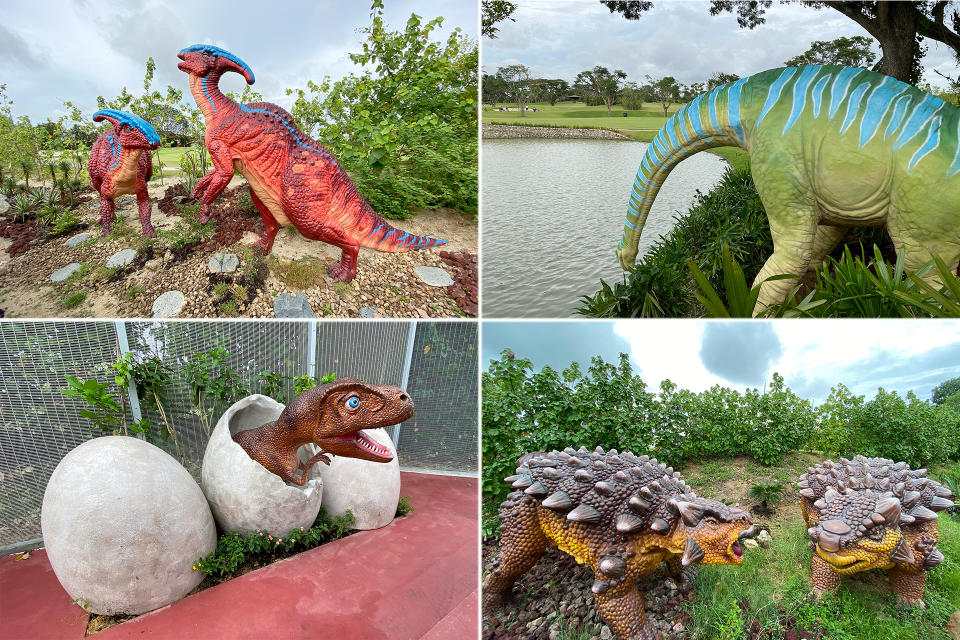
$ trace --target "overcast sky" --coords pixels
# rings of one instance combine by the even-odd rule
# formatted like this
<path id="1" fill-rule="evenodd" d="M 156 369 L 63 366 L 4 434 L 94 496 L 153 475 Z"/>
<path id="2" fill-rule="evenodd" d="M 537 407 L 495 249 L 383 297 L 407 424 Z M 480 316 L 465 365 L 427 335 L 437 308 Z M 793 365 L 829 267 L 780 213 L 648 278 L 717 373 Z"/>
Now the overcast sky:
<path id="1" fill-rule="evenodd" d="M 869 34 L 849 19 L 833 9 L 815 10 L 801 6 L 775 3 L 766 11 L 766 22 L 752 30 L 740 29 L 734 14 L 709 15 L 709 2 L 656 0 L 653 8 L 636 21 L 628 21 L 619 14 L 613 14 L 597 0 L 516 0 L 515 22 L 502 21 L 496 39 L 482 38 L 483 72 L 493 74 L 499 67 L 519 63 L 530 67 L 532 77 L 561 78 L 572 82 L 578 73 L 598 65 L 625 71 L 631 80 L 643 83 L 646 76 L 674 76 L 679 83 L 702 82 L 714 72 L 721 71 L 746 76 L 768 69 L 782 66 L 785 61 L 807 50 L 813 41 Z M 928 40 L 929 50 L 923 61 L 926 80 L 942 87 L 946 82 L 931 70 L 936 68 L 955 77 L 957 73 L 955 57 L 945 45 Z"/>
<path id="2" fill-rule="evenodd" d="M 293 100 L 284 95 L 284 88 L 305 87 L 308 78 L 319 82 L 326 74 L 337 79 L 357 69 L 345 54 L 360 52 L 363 37 L 359 30 L 369 24 L 369 0 L 312 0 L 293 3 L 258 0 L 233 0 L 226 2 L 167 0 L 129 1 L 3 0 L 0 22 L 0 84 L 7 84 L 7 96 L 14 101 L 14 115 L 29 115 L 35 123 L 61 115 L 63 101 L 70 99 L 93 114 L 97 94 L 113 99 L 125 85 L 135 96 L 141 94 L 146 60 L 151 55 L 157 64 L 154 86 L 164 92 L 168 83 L 183 90 L 185 99 L 190 99 L 186 74 L 177 69 L 177 51 L 194 43 L 211 43 L 231 51 L 250 65 L 256 76 L 255 88 L 268 100 L 289 108 Z M 478 34 L 478 0 L 385 0 L 385 21 L 390 30 L 403 30 L 413 11 L 425 19 L 444 16 L 443 30 L 433 33 L 442 40 L 458 25 L 473 40 Z M 241 90 L 245 83 L 239 74 L 227 74 L 221 83 L 225 90 Z"/>
<path id="3" fill-rule="evenodd" d="M 546 364 L 560 371 L 576 359 L 585 370 L 594 354 L 616 363 L 620 351 L 629 354 L 635 370 L 654 389 L 665 378 L 684 388 L 699 392 L 718 384 L 740 390 L 763 387 L 775 371 L 783 375 L 788 386 L 799 395 L 817 402 L 824 400 L 833 386 L 841 382 L 858 394 L 873 397 L 878 387 L 902 393 L 912 390 L 921 398 L 929 400 L 932 388 L 944 380 L 960 376 L 960 321 L 847 320 L 716 321 L 692 320 L 647 320 L 534 322 L 482 322 L 482 362 L 485 370 L 504 348 L 511 348 L 517 356 L 530 359 L 538 370 Z"/>

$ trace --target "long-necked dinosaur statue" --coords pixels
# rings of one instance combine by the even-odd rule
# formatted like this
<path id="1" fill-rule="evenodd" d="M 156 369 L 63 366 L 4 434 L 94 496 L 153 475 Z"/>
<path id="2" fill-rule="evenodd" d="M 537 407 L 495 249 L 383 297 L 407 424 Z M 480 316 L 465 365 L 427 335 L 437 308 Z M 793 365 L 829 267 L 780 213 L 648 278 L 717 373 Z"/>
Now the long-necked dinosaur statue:
<path id="1" fill-rule="evenodd" d="M 645 455 L 639 457 L 627 452 L 567 448 L 563 451 L 527 454 L 518 461 L 517 473 L 505 479 L 515 488 L 503 503 L 499 513 L 502 530 L 500 553 L 483 584 L 483 606 L 489 612 L 511 597 L 512 584 L 536 563 L 545 549 L 553 545 L 594 569 L 596 578 L 591 588 L 601 616 L 620 640 L 655 640 L 657 632 L 645 619 L 643 594 L 637 589 L 636 580 L 666 562 L 672 576 L 685 580 L 684 567 L 694 564 L 741 564 L 743 551 L 738 540 L 756 534 L 748 513 L 713 500 L 697 497 L 674 470 Z"/>
<path id="2" fill-rule="evenodd" d="M 818 266 L 852 226 L 886 226 L 896 247 L 905 249 L 905 266 L 915 270 L 937 255 L 955 269 L 960 261 L 960 109 L 896 79 L 862 69 L 837 66 L 804 66 L 770 70 L 720 86 L 685 105 L 667 121 L 645 153 L 630 197 L 624 232 L 616 253 L 624 270 L 635 264 L 639 237 L 658 190 L 676 163 L 704 149 L 733 145 L 749 151 L 753 178 L 767 214 L 775 249 L 756 278 L 757 283 L 779 274 L 801 274 Z M 754 314 L 783 299 L 795 281 L 783 279 L 763 283 Z"/>
<path id="3" fill-rule="evenodd" d="M 124 194 L 136 194 L 143 237 L 155 237 L 156 233 L 151 223 L 151 204 L 146 184 L 152 178 L 152 160 L 149 151 L 158 148 L 161 139 L 152 125 L 135 115 L 111 109 L 103 109 L 92 115 L 95 122 L 108 121 L 113 125 L 97 138 L 91 149 L 88 165 L 88 170 L 92 185 L 101 197 L 101 215 L 97 222 L 102 225 L 102 235 L 108 235 L 115 216 L 115 198 Z"/>
<path id="4" fill-rule="evenodd" d="M 229 71 L 240 73 L 250 85 L 256 80 L 250 67 L 234 54 L 213 45 L 197 44 L 180 51 L 178 68 L 189 75 L 190 89 L 204 117 L 206 125 L 205 141 L 215 169 L 198 181 L 192 195 L 201 198 L 202 222 L 210 218 L 212 201 L 221 193 L 237 170 L 247 179 L 253 201 L 264 221 L 266 232 L 254 246 L 269 254 L 280 225 L 292 225 L 305 237 L 335 245 L 342 250 L 341 260 L 329 267 L 331 275 L 348 282 L 355 276 L 358 251 L 361 246 L 387 252 L 400 252 L 442 245 L 445 241 L 403 232 L 390 225 L 369 206 L 335 158 L 317 142 L 298 129 L 291 115 L 279 106 L 269 103 L 238 104 L 223 94 L 217 85 L 222 74 Z"/>

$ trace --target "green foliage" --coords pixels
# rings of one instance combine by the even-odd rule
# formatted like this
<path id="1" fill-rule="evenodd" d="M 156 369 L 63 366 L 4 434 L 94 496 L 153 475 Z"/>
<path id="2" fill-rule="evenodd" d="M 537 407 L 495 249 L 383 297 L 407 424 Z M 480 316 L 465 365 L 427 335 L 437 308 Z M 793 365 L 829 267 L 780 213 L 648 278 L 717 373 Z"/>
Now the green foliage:
<path id="1" fill-rule="evenodd" d="M 750 489 L 750 496 L 760 501 L 764 507 L 777 504 L 781 500 L 783 489 L 783 485 L 775 480 L 764 480 L 762 479 L 755 482 Z"/>
<path id="2" fill-rule="evenodd" d="M 62 305 L 65 309 L 72 309 L 83 303 L 86 298 L 86 292 L 75 292 L 70 294 L 63 300 Z"/>
<path id="3" fill-rule="evenodd" d="M 349 54 L 350 60 L 366 69 L 362 75 L 349 75 L 335 82 L 326 77 L 320 85 L 308 81 L 307 89 L 287 90 L 297 98 L 291 111 L 301 128 L 327 146 L 354 180 L 361 194 L 381 215 L 391 218 L 408 218 L 414 209 L 425 207 L 450 207 L 469 212 L 477 211 L 477 46 L 456 28 L 443 44 L 431 41 L 430 34 L 443 23 L 440 17 L 424 22 L 420 16 L 412 14 L 403 31 L 389 31 L 383 21 L 383 0 L 372 0 L 370 25 L 361 30 L 367 37 L 360 52 Z"/>
<path id="4" fill-rule="evenodd" d="M 815 417 L 811 404 L 785 387 L 783 378 L 776 373 L 765 394 L 753 389 L 743 393 L 718 386 L 699 394 L 678 388 L 666 379 L 657 392 L 649 391 L 641 378 L 634 374 L 628 357 L 622 353 L 617 366 L 595 356 L 584 373 L 576 362 L 559 374 L 548 366 L 534 373 L 529 360 L 518 358 L 507 350 L 482 375 L 482 388 L 484 536 L 495 532 L 495 512 L 510 488 L 502 479 L 513 474 L 517 458 L 528 452 L 585 446 L 590 449 L 600 446 L 655 456 L 659 461 L 675 466 L 695 458 L 744 455 L 766 465 L 777 463 L 786 452 L 797 449 L 807 441 L 813 431 Z"/>
<path id="5" fill-rule="evenodd" d="M 78 414 L 92 421 L 91 430 L 98 429 L 104 432 L 113 432 L 120 424 L 120 409 L 108 384 L 101 383 L 95 379 L 91 379 L 83 381 L 75 376 L 68 374 L 64 377 L 69 387 L 60 391 L 66 396 L 78 397 L 90 405 L 92 409 L 81 409 Z"/>
<path id="6" fill-rule="evenodd" d="M 294 396 L 298 395 L 303 392 L 316 386 L 318 383 L 317 379 L 308 374 L 306 375 L 293 377 L 294 387 Z M 336 373 L 328 373 L 320 378 L 319 384 L 326 384 L 332 382 L 336 379 Z"/>
<path id="7" fill-rule="evenodd" d="M 209 437 L 212 418 L 216 408 L 233 402 L 249 393 L 246 383 L 235 370 L 228 365 L 229 352 L 222 347 L 215 347 L 205 352 L 196 352 L 187 360 L 182 369 L 185 380 L 191 389 L 191 398 L 194 405 L 194 414 L 199 417 Z"/>
<path id="8" fill-rule="evenodd" d="M 951 491 L 955 505 L 947 511 L 953 515 L 960 515 L 960 462 L 955 462 L 938 476 L 938 480 Z"/>
<path id="9" fill-rule="evenodd" d="M 181 219 L 169 230 L 162 230 L 158 232 L 159 236 L 168 240 L 172 248 L 179 249 L 195 246 L 214 235 L 216 222 L 212 219 L 205 223 L 200 223 L 200 204 L 187 205 L 181 209 Z"/>
<path id="10" fill-rule="evenodd" d="M 956 377 L 945 381 L 936 386 L 932 391 L 932 396 L 931 400 L 933 404 L 940 405 L 944 404 L 947 399 L 960 391 L 960 377 Z"/>
<path id="11" fill-rule="evenodd" d="M 401 496 L 399 500 L 396 512 L 395 517 L 402 517 L 406 516 L 414 510 L 413 506 L 409 503 L 410 496 Z"/>
<path id="12" fill-rule="evenodd" d="M 228 578 L 248 560 L 255 560 L 266 563 L 345 537 L 356 520 L 349 510 L 343 515 L 332 519 L 327 517 L 325 510 L 322 506 L 312 527 L 291 530 L 286 536 L 277 538 L 265 532 L 259 531 L 250 534 L 228 533 L 221 536 L 214 551 L 199 560 L 193 565 L 193 569 L 222 580 Z"/>
<path id="13" fill-rule="evenodd" d="M 888 392 L 881 388 L 873 399 L 867 402 L 863 396 L 855 396 L 842 384 L 834 388 L 819 410 L 819 424 L 810 437 L 809 447 L 831 457 L 862 455 L 886 457 L 898 461 L 905 461 L 915 468 L 947 460 L 960 452 L 960 415 L 950 407 L 933 405 L 916 397 L 911 390 L 904 399 L 895 392 Z"/>
<path id="14" fill-rule="evenodd" d="M 286 403 L 287 399 L 286 392 L 287 385 L 288 385 L 291 377 L 272 371 L 263 371 L 260 375 L 263 386 L 262 393 L 281 403 Z"/>
<path id="15" fill-rule="evenodd" d="M 810 46 L 807 51 L 784 62 L 784 66 L 827 65 L 841 65 L 839 66 L 870 68 L 876 56 L 871 50 L 872 39 L 864 36 L 855 36 L 851 37 L 842 37 L 829 41 L 814 41 Z"/>

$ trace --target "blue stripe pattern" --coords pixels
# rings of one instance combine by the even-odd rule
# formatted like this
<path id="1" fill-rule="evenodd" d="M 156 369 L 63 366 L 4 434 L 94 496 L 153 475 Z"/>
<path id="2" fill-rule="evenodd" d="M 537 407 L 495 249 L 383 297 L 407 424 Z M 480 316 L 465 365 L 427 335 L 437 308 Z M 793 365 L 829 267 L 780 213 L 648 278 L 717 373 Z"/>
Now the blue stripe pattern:
<path id="1" fill-rule="evenodd" d="M 254 84 L 255 78 L 253 71 L 246 63 L 234 54 L 226 50 L 216 46 L 207 44 L 196 44 L 185 48 L 178 52 L 181 54 L 189 52 L 206 52 L 216 57 L 222 57 L 232 61 L 249 73 L 250 77 L 250 84 Z"/>
<path id="2" fill-rule="evenodd" d="M 205 96 L 213 107 L 213 113 L 215 116 L 216 110 L 216 106 L 214 102 L 208 92 L 207 85 L 207 77 L 203 75 L 202 80 L 202 89 Z"/>
<path id="3" fill-rule="evenodd" d="M 118 142 L 115 144 L 113 137 L 107 134 L 107 139 L 110 143 L 111 146 L 112 156 L 116 158 L 114 162 L 108 169 L 108 173 L 114 169 L 118 165 L 120 158 L 120 151 L 122 148 Z"/>
<path id="4" fill-rule="evenodd" d="M 760 125 L 767 114 L 778 101 L 782 92 L 784 86 L 796 72 L 796 68 L 792 67 L 787 67 L 781 74 L 771 85 L 768 91 L 766 101 L 757 120 L 757 126 Z"/>
<path id="5" fill-rule="evenodd" d="M 821 67 L 817 65 L 805 67 L 801 73 L 794 86 L 793 93 L 793 102 L 791 112 L 785 124 L 781 135 L 786 134 L 795 123 L 805 108 L 806 104 L 806 91 Z"/>
<path id="6" fill-rule="evenodd" d="M 300 146 L 317 152 L 334 165 L 338 164 L 331 154 L 324 149 L 311 146 L 300 141 L 295 128 L 288 123 L 279 115 L 271 111 L 264 109 L 257 109 L 251 108 L 244 104 L 238 105 L 242 111 L 249 113 L 264 113 L 273 116 L 285 126 L 291 134 L 295 142 Z"/>
<path id="7" fill-rule="evenodd" d="M 739 106 L 741 87 L 746 83 L 749 78 L 743 78 L 731 84 L 728 90 L 728 101 L 727 108 L 729 124 L 734 131 L 738 139 L 741 143 L 745 142 L 744 130 L 740 118 Z"/>
<path id="8" fill-rule="evenodd" d="M 881 84 L 872 91 L 865 106 L 860 128 L 860 148 L 864 147 L 875 135 L 883 119 L 896 96 L 904 91 L 907 85 L 890 77 L 886 77 Z"/>
<path id="9" fill-rule="evenodd" d="M 931 120 L 933 116 L 944 104 L 940 99 L 928 94 L 920 104 L 916 106 L 902 129 L 900 134 L 894 144 L 893 149 L 896 151 L 908 142 L 920 132 L 924 125 L 928 124 Z"/>
<path id="10" fill-rule="evenodd" d="M 819 117 L 822 99 L 822 95 L 825 87 L 829 80 L 829 76 L 824 76 L 815 86 L 812 93 L 813 111 L 814 118 Z"/>
<path id="11" fill-rule="evenodd" d="M 831 100 L 828 115 L 828 119 L 832 120 L 844 98 L 846 96 L 847 90 L 854 77 L 860 73 L 862 69 L 844 67 L 837 75 L 831 87 Z"/>
<path id="12" fill-rule="evenodd" d="M 138 116 L 129 113 L 111 109 L 102 109 L 94 113 L 92 117 L 93 121 L 98 121 L 104 118 L 109 118 L 116 121 L 119 125 L 126 125 L 139 131 L 151 144 L 160 144 L 160 138 L 153 126 Z"/>
<path id="13" fill-rule="evenodd" d="M 858 115 L 859 105 L 864 95 L 870 86 L 868 82 L 863 82 L 854 89 L 849 98 L 847 106 L 847 110 L 842 124 L 839 133 L 840 137 L 846 132 Z"/>
<path id="14" fill-rule="evenodd" d="M 932 151 L 939 144 L 940 134 L 940 128 L 941 116 L 936 116 L 930 123 L 928 134 L 926 139 L 922 145 L 915 151 L 907 165 L 907 173 L 909 174 L 916 164 Z"/>

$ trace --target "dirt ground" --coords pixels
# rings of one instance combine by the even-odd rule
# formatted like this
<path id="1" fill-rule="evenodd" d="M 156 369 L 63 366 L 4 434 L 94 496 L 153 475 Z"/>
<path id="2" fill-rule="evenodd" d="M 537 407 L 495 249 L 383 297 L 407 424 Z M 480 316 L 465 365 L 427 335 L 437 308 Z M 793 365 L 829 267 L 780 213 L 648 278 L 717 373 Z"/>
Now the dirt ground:
<path id="1" fill-rule="evenodd" d="M 187 300 L 178 317 L 274 317 L 274 299 L 281 293 L 303 292 L 317 317 L 358 317 L 364 307 L 372 317 L 467 317 L 455 300 L 455 294 L 463 301 L 461 286 L 437 287 L 424 284 L 413 270 L 418 266 L 443 267 L 459 284 L 458 271 L 441 254 L 477 254 L 478 238 L 477 224 L 470 215 L 447 209 L 421 211 L 413 219 L 390 222 L 411 233 L 449 240 L 442 249 L 383 254 L 366 248 L 360 251 L 356 278 L 350 283 L 341 283 L 328 276 L 326 265 L 340 259 L 339 248 L 303 238 L 293 227 L 282 228 L 266 261 L 266 272 L 252 285 L 242 277 L 250 254 L 245 247 L 256 241 L 263 224 L 255 213 L 232 211 L 229 200 L 246 191 L 245 180 L 235 176 L 225 192 L 213 204 L 214 218 L 219 225 L 228 224 L 231 229 L 246 229 L 238 241 L 224 247 L 214 247 L 215 239 L 187 249 L 176 249 L 170 238 L 158 237 L 151 245 L 142 241 L 135 196 L 122 196 L 116 200 L 117 218 L 112 235 L 103 238 L 94 223 L 99 215 L 99 198 L 93 193 L 80 207 L 82 228 L 58 238 L 37 237 L 25 253 L 9 256 L 10 240 L 0 239 L 0 309 L 5 317 L 151 317 L 154 300 L 166 290 L 180 290 Z M 148 185 L 153 203 L 151 222 L 159 235 L 185 228 L 185 220 L 176 212 L 168 214 L 161 211 L 157 203 L 176 181 L 165 177 L 163 186 L 156 180 Z M 233 253 L 240 257 L 240 267 L 231 276 L 208 273 L 208 264 L 213 253 Z M 139 251 L 132 265 L 116 270 L 104 267 L 108 257 L 127 247 Z M 61 283 L 51 282 L 51 273 L 73 262 L 85 266 L 81 274 Z M 91 234 L 91 239 L 72 247 L 65 241 L 81 232 Z M 231 294 L 225 297 L 222 290 L 229 287 Z"/>

